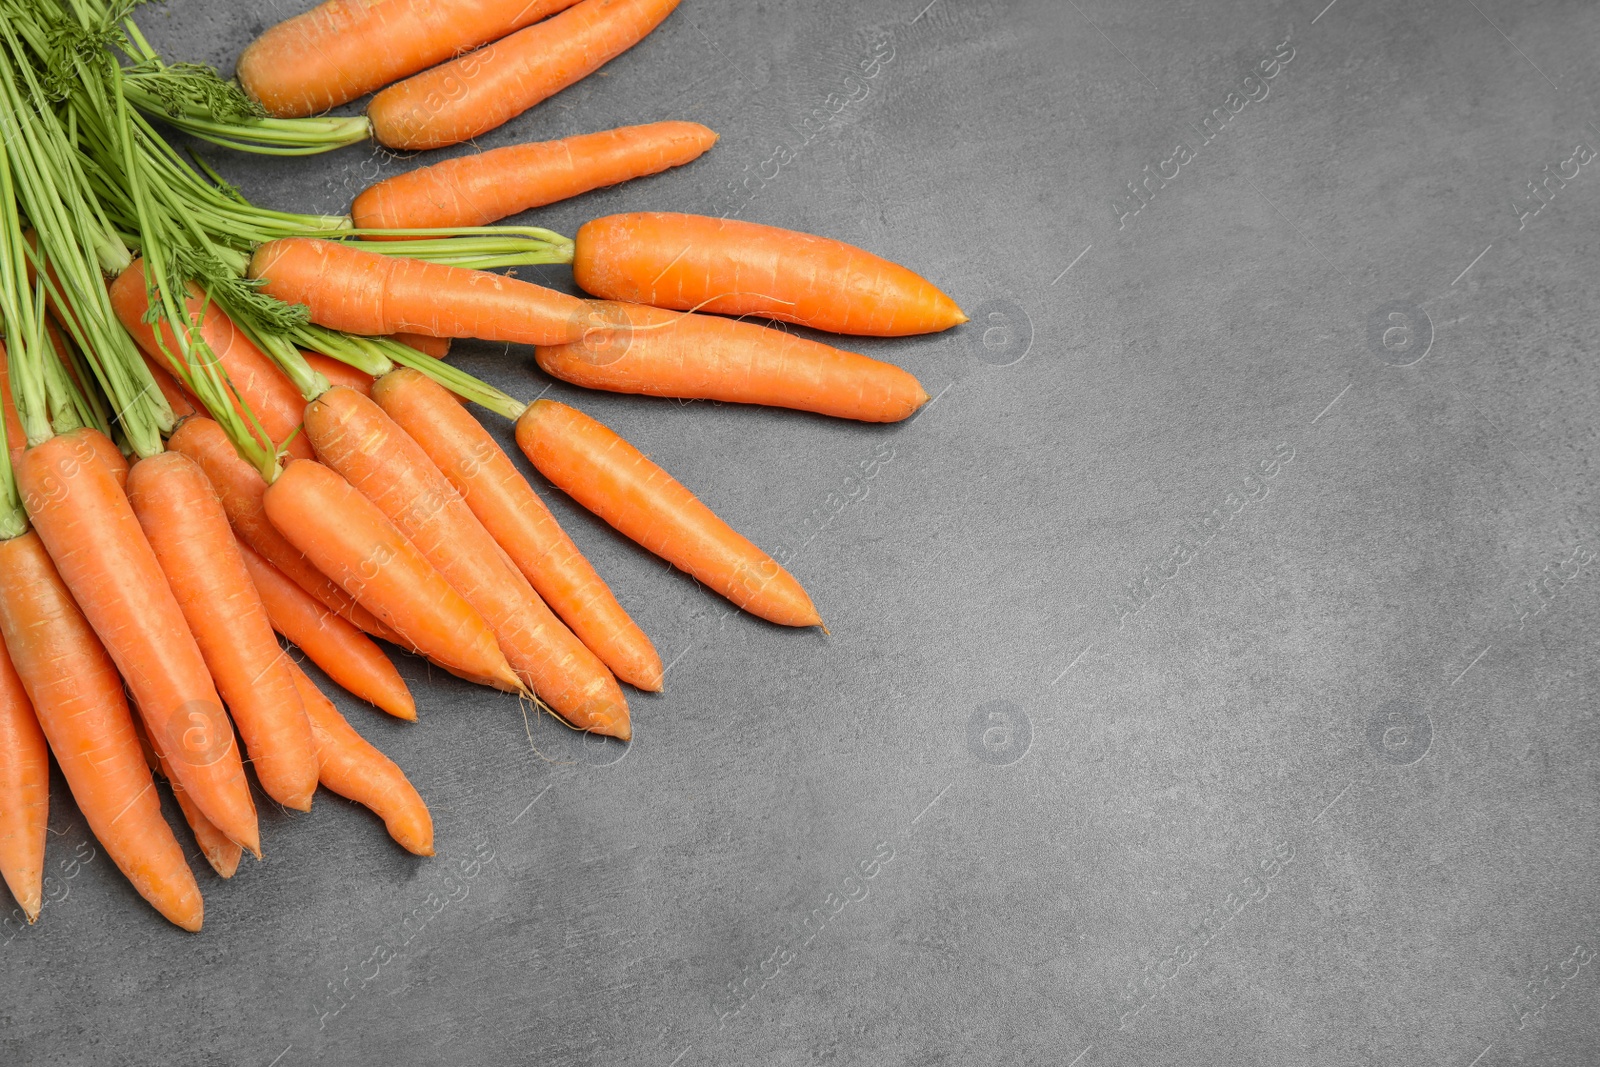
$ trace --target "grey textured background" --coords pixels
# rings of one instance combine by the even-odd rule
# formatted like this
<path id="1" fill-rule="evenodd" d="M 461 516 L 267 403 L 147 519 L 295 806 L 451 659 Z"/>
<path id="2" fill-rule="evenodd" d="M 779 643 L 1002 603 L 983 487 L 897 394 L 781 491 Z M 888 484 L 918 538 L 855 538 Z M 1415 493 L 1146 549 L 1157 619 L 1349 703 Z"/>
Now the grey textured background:
<path id="1" fill-rule="evenodd" d="M 1581 143 L 1600 148 L 1595 70 L 1600 8 L 1577 0 L 1215 0 L 1205 3 L 955 0 L 797 4 L 687 0 L 655 35 L 594 77 L 483 139 L 484 148 L 672 117 L 707 122 L 723 141 L 693 166 L 536 213 L 561 232 L 616 209 L 721 211 L 852 241 L 918 269 L 980 316 L 947 335 L 855 345 L 915 371 L 938 401 L 911 423 L 882 429 L 790 413 L 551 390 L 625 433 L 764 548 L 787 550 L 833 633 L 786 632 L 739 614 L 550 493 L 551 504 L 672 664 L 664 697 L 634 696 L 635 744 L 594 744 L 409 660 L 423 721 L 411 728 L 346 703 L 351 720 L 404 767 L 433 809 L 440 857 L 406 857 L 365 811 L 323 793 L 309 817 L 262 808 L 267 856 L 223 885 L 197 862 L 208 906 L 204 933 L 183 936 L 140 902 L 101 855 L 57 782 L 49 905 L 37 928 L 0 932 L 0 1061 L 9 1064 L 808 1064 L 1589 1065 L 1600 1033 L 1596 872 L 1597 373 L 1600 162 L 1584 166 L 1520 232 L 1514 201 Z M 207 156 L 263 203 L 338 212 L 369 180 L 419 163 L 357 148 L 302 162 Z M 169 58 L 231 62 L 261 27 L 311 5 L 174 1 L 140 15 Z M 1294 58 L 1141 211 L 1118 222 L 1114 202 L 1286 40 Z M 525 352 L 462 344 L 462 363 L 524 398 L 551 386 Z M 1185 533 L 1218 508 L 1229 519 L 1203 545 Z M 568 286 L 564 269 L 523 273 Z"/>

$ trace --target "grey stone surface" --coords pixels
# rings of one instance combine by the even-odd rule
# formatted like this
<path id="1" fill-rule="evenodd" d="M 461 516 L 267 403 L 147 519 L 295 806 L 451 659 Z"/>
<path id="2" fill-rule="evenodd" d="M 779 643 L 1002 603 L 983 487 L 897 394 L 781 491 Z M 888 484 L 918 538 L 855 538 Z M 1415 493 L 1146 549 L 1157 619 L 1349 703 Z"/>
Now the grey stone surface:
<path id="1" fill-rule="evenodd" d="M 1584 166 L 1519 230 L 1524 185 L 1600 139 L 1595 75 L 1600 9 L 1578 0 L 1222 0 L 1201 4 L 964 0 L 788 4 L 687 0 L 654 36 L 602 72 L 483 139 L 485 147 L 671 117 L 706 121 L 723 140 L 691 167 L 537 212 L 539 222 L 569 234 L 587 217 L 636 207 L 720 212 L 839 237 L 916 267 L 980 316 L 947 335 L 855 345 L 915 371 L 938 401 L 911 423 L 883 429 L 776 411 L 578 393 L 544 378 L 525 351 L 462 344 L 462 363 L 516 394 L 570 399 L 626 434 L 765 548 L 787 548 L 833 634 L 785 632 L 735 612 L 550 493 L 550 503 L 672 663 L 664 697 L 635 696 L 635 744 L 588 744 L 511 702 L 403 661 L 423 711 L 414 728 L 347 704 L 352 721 L 405 768 L 433 808 L 440 856 L 408 858 L 365 811 L 323 794 L 308 817 L 262 808 L 266 856 L 223 885 L 202 868 L 206 930 L 187 937 L 162 922 L 91 848 L 65 790 L 53 793 L 52 902 L 39 925 L 0 937 L 0 1064 L 803 1064 L 1592 1065 L 1600 1032 L 1597 897 L 1596 437 L 1600 162 Z M 353 149 L 297 163 L 206 154 L 254 198 L 288 207 L 340 211 L 368 180 L 421 162 Z M 139 15 L 169 57 L 230 64 L 252 34 L 310 1 L 261 6 L 174 0 Z M 1126 216 L 1144 167 L 1178 173 Z M 524 273 L 569 286 L 562 269 Z"/>

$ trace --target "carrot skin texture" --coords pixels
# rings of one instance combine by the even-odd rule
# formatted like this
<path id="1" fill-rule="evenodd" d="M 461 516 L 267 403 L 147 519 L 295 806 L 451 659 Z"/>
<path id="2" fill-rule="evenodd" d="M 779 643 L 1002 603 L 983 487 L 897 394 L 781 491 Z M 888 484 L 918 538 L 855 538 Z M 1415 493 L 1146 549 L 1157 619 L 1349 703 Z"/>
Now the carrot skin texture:
<path id="1" fill-rule="evenodd" d="M 244 50 L 237 63 L 237 77 L 247 93 L 277 118 L 304 117 L 323 112 L 517 30 L 570 6 L 574 0 L 461 0 L 448 5 L 410 0 L 332 0 L 269 28 Z"/>
<path id="2" fill-rule="evenodd" d="M 443 360 L 450 354 L 452 339 L 448 337 L 434 337 L 413 333 L 400 332 L 390 335 L 389 339 L 413 348 L 436 359 Z"/>
<path id="3" fill-rule="evenodd" d="M 241 736 L 260 783 L 269 796 L 293 810 L 309 811 L 318 778 L 315 748 L 293 678 L 219 500 L 201 467 L 183 453 L 171 452 L 141 460 L 131 471 L 128 497 Z"/>
<path id="4" fill-rule="evenodd" d="M 619 679 L 646 691 L 660 691 L 663 684 L 662 660 L 648 637 L 634 622 L 489 432 L 469 413 L 447 401 L 453 394 L 417 371 L 403 367 L 383 377 L 373 389 L 373 399 L 422 448 L 553 611 Z"/>
<path id="5" fill-rule="evenodd" d="M 433 829 L 429 810 L 400 768 L 357 733 L 297 665 L 295 674 L 318 747 L 321 783 L 332 791 L 366 807 L 382 818 L 391 837 L 414 855 L 433 856 Z"/>
<path id="6" fill-rule="evenodd" d="M 331 385 L 343 385 L 369 396 L 373 379 L 371 375 L 365 373 L 340 361 L 318 353 L 302 352 L 302 356 L 311 367 L 323 375 Z"/>
<path id="7" fill-rule="evenodd" d="M 460 143 L 493 129 L 584 78 L 637 43 L 673 11 L 680 0 L 584 0 L 560 14 L 375 94 L 367 110 L 376 139 L 389 148 L 412 150 L 438 148 Z"/>
<path id="8" fill-rule="evenodd" d="M 254 806 L 232 729 L 204 660 L 173 593 L 121 487 L 93 444 L 84 439 L 98 431 L 79 429 L 29 448 L 20 458 L 15 471 L 27 512 L 65 582 L 127 683 L 148 728 L 167 754 L 177 775 L 202 811 L 229 837 L 259 856 L 259 834 Z"/>
<path id="9" fill-rule="evenodd" d="M 49 775 L 48 745 L 23 683 L 9 657 L 4 641 L 0 638 L 0 873 L 30 923 L 36 920 L 42 907 L 42 884 L 48 821 Z"/>
<path id="10" fill-rule="evenodd" d="M 519 447 L 546 478 L 629 538 L 699 580 L 740 607 L 776 624 L 801 627 L 821 624 L 820 617 L 801 585 L 772 558 L 730 527 L 670 475 L 610 429 L 577 410 L 550 400 L 535 400 L 515 424 Z"/>
<path id="11" fill-rule="evenodd" d="M 555 291 L 494 273 L 383 255 L 351 243 L 308 238 L 286 238 L 262 244 L 253 254 L 249 275 L 264 282 L 263 291 L 288 303 L 308 305 L 313 323 L 366 336 L 407 332 L 436 337 L 466 337 L 531 344 L 565 343 L 580 338 L 585 301 Z"/>
<path id="12" fill-rule="evenodd" d="M 589 191 L 687 164 L 709 150 L 718 138 L 709 128 L 693 122 L 669 121 L 574 136 L 559 140 L 508 146 L 423 167 L 373 184 L 353 201 L 350 215 L 356 228 L 444 228 L 488 225 L 523 211 L 561 201 Z"/>
<path id="13" fill-rule="evenodd" d="M 172 923 L 192 932 L 201 929 L 204 903 L 183 851 L 161 813 L 160 802 L 142 752 L 120 678 L 111 659 L 70 594 L 37 533 L 31 532 L 0 543 L 0 629 L 54 756 L 94 836 L 138 893 Z"/>
<path id="14" fill-rule="evenodd" d="M 236 871 L 244 850 L 224 834 L 201 812 L 172 772 L 170 764 L 152 741 L 151 754 L 157 763 L 155 768 L 167 782 L 197 843 L 210 866 L 223 879 L 231 878 Z"/>
<path id="15" fill-rule="evenodd" d="M 270 618 L 272 628 L 292 642 L 342 688 L 394 716 L 407 721 L 417 721 L 415 702 L 399 673 L 377 645 L 344 619 L 332 613 L 250 548 L 240 544 L 240 553 Z"/>
<path id="16" fill-rule="evenodd" d="M 597 218 L 581 226 L 575 237 L 574 278 L 583 290 L 598 297 L 679 310 L 697 310 L 735 316 L 762 316 L 831 332 L 873 336 L 902 336 L 940 331 L 968 321 L 955 302 L 925 279 L 906 268 L 844 242 L 741 220 L 662 212 L 640 212 Z"/>

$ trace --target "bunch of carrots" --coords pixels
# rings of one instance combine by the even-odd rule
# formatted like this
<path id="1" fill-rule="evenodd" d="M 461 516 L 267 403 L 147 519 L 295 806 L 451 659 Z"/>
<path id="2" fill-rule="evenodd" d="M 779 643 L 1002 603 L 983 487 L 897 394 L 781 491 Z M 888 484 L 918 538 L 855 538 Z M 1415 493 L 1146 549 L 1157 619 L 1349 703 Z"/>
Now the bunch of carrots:
<path id="1" fill-rule="evenodd" d="M 644 211 L 592 220 L 571 239 L 537 227 L 495 225 L 512 214 L 692 162 L 717 140 L 697 123 L 661 122 L 464 156 L 381 182 L 357 196 L 349 216 L 302 215 L 256 206 L 164 136 L 163 125 L 228 148 L 279 155 L 321 152 L 371 137 L 394 149 L 458 144 L 525 112 L 643 40 L 678 0 L 333 0 L 268 30 L 239 58 L 237 84 L 195 64 L 166 64 L 137 29 L 128 0 L 0 0 L 0 405 L 0 872 L 31 922 L 40 913 L 51 753 L 95 837 L 139 893 L 173 924 L 200 929 L 200 889 L 151 784 L 165 778 L 204 857 L 223 879 L 262 847 L 246 762 L 263 793 L 289 810 L 308 811 L 318 784 L 373 810 L 399 845 L 422 856 L 434 850 L 430 814 L 403 771 L 358 734 L 279 643 L 289 641 L 338 685 L 391 716 L 415 721 L 416 702 L 379 641 L 548 710 L 572 727 L 628 740 L 633 732 L 623 685 L 659 692 L 664 674 L 656 649 L 466 403 L 515 422 L 516 443 L 544 478 L 619 531 L 749 612 L 782 626 L 820 626 L 813 601 L 791 575 L 612 429 L 557 401 L 522 402 L 444 361 L 453 337 L 529 344 L 546 373 L 592 389 L 770 405 L 874 422 L 904 420 L 928 400 L 917 380 L 899 367 L 746 320 L 769 319 L 847 335 L 898 336 L 943 330 L 966 320 L 954 302 L 916 273 L 841 242 L 736 220 Z M 568 262 L 585 300 L 492 272 L 495 267 Z M 374 91 L 364 117 L 322 114 Z"/>

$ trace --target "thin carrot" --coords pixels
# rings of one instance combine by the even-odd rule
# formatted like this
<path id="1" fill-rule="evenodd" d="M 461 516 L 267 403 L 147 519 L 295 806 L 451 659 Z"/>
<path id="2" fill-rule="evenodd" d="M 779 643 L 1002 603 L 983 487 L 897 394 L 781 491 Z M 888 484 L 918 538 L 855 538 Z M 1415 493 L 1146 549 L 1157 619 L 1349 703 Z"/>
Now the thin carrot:
<path id="1" fill-rule="evenodd" d="M 433 337 L 415 333 L 398 332 L 390 336 L 391 340 L 404 344 L 436 359 L 445 359 L 450 352 L 452 339 L 448 337 Z"/>
<path id="2" fill-rule="evenodd" d="M 149 730 L 172 760 L 174 770 L 201 810 L 229 837 L 260 856 L 256 815 L 232 729 L 199 649 L 155 555 L 110 468 L 87 437 L 98 431 L 83 429 L 52 437 L 22 453 L 15 470 L 27 513 L 64 579 L 125 679 Z"/>
<path id="3" fill-rule="evenodd" d="M 804 588 L 779 564 L 720 519 L 694 495 L 632 445 L 591 417 L 558 402 L 541 399 L 531 404 L 515 425 L 518 445 L 542 475 L 617 530 L 743 608 L 774 623 L 792 626 L 820 625 L 821 620 Z"/>
<path id="4" fill-rule="evenodd" d="M 391 148 L 410 150 L 438 148 L 463 142 L 497 127 L 580 80 L 636 44 L 673 11 L 680 0 L 585 0 L 564 12 L 375 94 L 367 110 L 377 141 Z"/>
<path id="5" fill-rule="evenodd" d="M 509 146 L 444 161 L 381 181 L 357 195 L 350 210 L 356 228 L 443 228 L 482 226 L 529 209 L 561 201 L 586 192 L 687 164 L 707 151 L 718 138 L 712 130 L 695 122 L 667 121 L 575 136 L 559 140 Z"/>
<path id="6" fill-rule="evenodd" d="M 197 412 L 196 401 L 183 388 L 165 367 L 147 354 L 143 354 L 145 362 L 158 388 L 172 410 L 175 419 L 180 420 Z"/>
<path id="7" fill-rule="evenodd" d="M 636 625 L 495 440 L 474 417 L 452 401 L 454 395 L 418 371 L 402 368 L 382 377 L 373 391 L 373 399 L 422 448 L 549 606 L 618 678 L 647 691 L 661 691 L 663 671 L 660 657 L 647 635 Z"/>
<path id="8" fill-rule="evenodd" d="M 839 333 L 878 336 L 899 336 L 940 331 L 968 321 L 955 302 L 922 277 L 881 257 L 836 240 L 740 220 L 673 213 L 641 212 L 595 219 L 582 226 L 575 237 L 574 276 L 579 286 L 595 296 L 681 310 L 692 309 L 737 316 L 757 315 Z"/>
<path id="9" fill-rule="evenodd" d="M 331 791 L 367 807 L 382 818 L 391 837 L 414 855 L 433 856 L 433 828 L 429 810 L 400 768 L 356 732 L 315 684 L 296 666 L 295 675 L 318 745 L 321 783 Z"/>
<path id="10" fill-rule="evenodd" d="M 291 118 L 318 114 L 519 29 L 573 4 L 577 0 L 456 0 L 448 5 L 424 0 L 330 0 L 264 31 L 240 56 L 235 70 L 242 87 L 274 117 Z"/>
<path id="11" fill-rule="evenodd" d="M 140 895 L 172 922 L 192 932 L 202 928 L 203 906 L 197 883 L 165 818 L 137 737 L 120 678 L 112 661 L 72 597 L 36 532 L 29 532 L 0 543 L 0 630 L 78 808 L 98 841 Z"/>
<path id="12" fill-rule="evenodd" d="M 236 871 L 244 850 L 224 834 L 201 812 L 173 773 L 169 762 L 146 734 L 141 733 L 141 741 L 148 746 L 147 759 L 153 772 L 158 773 L 167 783 L 202 853 L 213 870 L 224 879 L 231 878 Z"/>
<path id="13" fill-rule="evenodd" d="M 49 759 L 47 743 L 25 688 L 7 652 L 4 641 L 0 639 L 0 873 L 30 922 L 36 921 L 42 906 L 42 882 L 48 819 L 49 783 Z"/>
<path id="14" fill-rule="evenodd" d="M 309 810 L 318 778 L 314 743 L 283 652 L 240 553 L 222 505 L 201 467 L 183 453 L 167 452 L 138 462 L 129 476 L 128 498 L 242 738 L 259 780 L 266 793 L 290 809 Z"/>
<path id="15" fill-rule="evenodd" d="M 0 406 L 3 406 L 3 413 L 7 451 L 13 458 L 25 448 L 27 443 L 23 426 L 14 404 L 14 399 L 10 384 L 10 371 L 9 358 L 4 343 L 0 341 Z"/>

